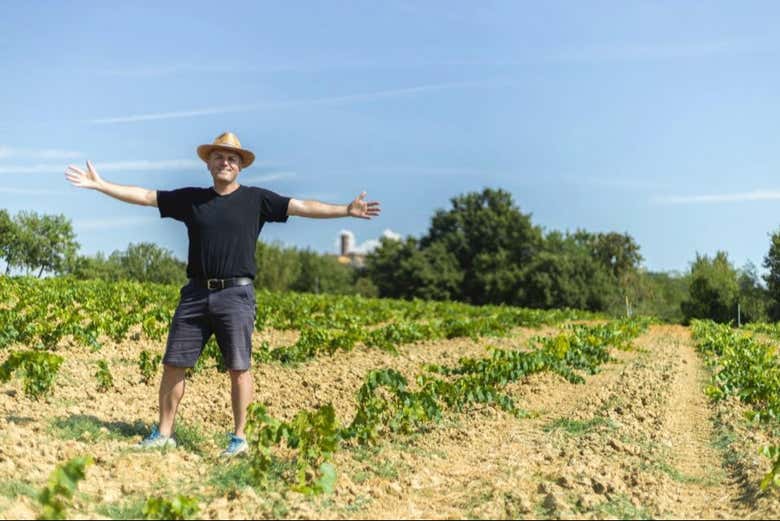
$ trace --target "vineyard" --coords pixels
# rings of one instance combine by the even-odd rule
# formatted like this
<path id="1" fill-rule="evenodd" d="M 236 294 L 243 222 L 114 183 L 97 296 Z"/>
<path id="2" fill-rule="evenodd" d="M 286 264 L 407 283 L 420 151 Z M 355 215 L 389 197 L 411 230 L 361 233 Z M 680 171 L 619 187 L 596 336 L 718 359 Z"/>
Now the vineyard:
<path id="1" fill-rule="evenodd" d="M 778 516 L 780 509 L 776 487 L 780 482 L 780 370 L 775 356 L 780 329 L 764 324 L 740 330 L 701 321 L 688 328 L 657 324 L 647 319 L 616 320 L 577 311 L 543 311 L 509 307 L 258 291 L 253 350 L 255 401 L 249 408 L 248 455 L 227 462 L 218 458 L 232 426 L 229 380 L 213 338 L 189 374 L 175 429 L 178 448 L 139 453 L 134 447 L 157 420 L 157 388 L 168 326 L 179 297 L 179 288 L 159 285 L 0 277 L 0 518 L 424 518 L 439 517 L 536 518 L 737 518 Z"/>

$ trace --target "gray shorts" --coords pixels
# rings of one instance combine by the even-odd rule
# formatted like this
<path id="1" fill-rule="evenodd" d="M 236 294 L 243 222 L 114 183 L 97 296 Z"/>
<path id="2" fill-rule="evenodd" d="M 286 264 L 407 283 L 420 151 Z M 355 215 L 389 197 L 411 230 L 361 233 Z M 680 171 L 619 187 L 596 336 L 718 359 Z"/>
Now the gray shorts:
<path id="1" fill-rule="evenodd" d="M 223 357 L 226 367 L 233 370 L 245 370 L 250 368 L 252 340 L 256 310 L 256 304 L 253 285 L 236 286 L 214 291 L 199 287 L 191 282 L 180 289 L 180 301 L 171 323 L 163 363 L 174 367 L 193 367 L 210 337 L 214 334 Z"/>

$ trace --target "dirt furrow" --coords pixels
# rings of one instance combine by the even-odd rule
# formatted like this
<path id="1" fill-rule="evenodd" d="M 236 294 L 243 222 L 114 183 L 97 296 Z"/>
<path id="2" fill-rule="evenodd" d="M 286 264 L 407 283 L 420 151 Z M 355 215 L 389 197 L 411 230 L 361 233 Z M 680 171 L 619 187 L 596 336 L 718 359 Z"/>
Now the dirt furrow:
<path id="1" fill-rule="evenodd" d="M 335 494 L 313 499 L 292 492 L 237 490 L 232 497 L 218 497 L 202 505 L 203 517 L 380 518 L 669 518 L 755 518 L 779 510 L 776 494 L 760 495 L 755 484 L 766 464 L 755 452 L 768 439 L 740 423 L 741 410 L 724 403 L 714 406 L 702 392 L 708 376 L 684 327 L 654 326 L 635 342 L 638 350 L 614 353 L 616 360 L 578 386 L 546 372 L 509 385 L 506 390 L 530 416 L 521 420 L 491 407 L 475 407 L 461 413 L 447 413 L 443 422 L 415 435 L 387 438 L 374 447 L 346 447 L 334 456 L 339 475 Z M 197 445 L 164 453 L 136 453 L 127 449 L 156 417 L 156 385 L 141 385 L 136 362 L 138 352 L 158 346 L 132 342 L 93 353 L 85 349 L 68 352 L 54 397 L 36 403 L 23 397 L 19 380 L 0 393 L 0 490 L 22 490 L 19 499 L 0 493 L 0 518 L 35 516 L 36 507 L 28 492 L 39 489 L 57 462 L 88 452 L 97 460 L 79 489 L 86 499 L 77 500 L 72 515 L 100 518 L 99 502 L 119 508 L 159 490 L 209 494 L 209 479 L 221 468 L 213 456 L 221 449 L 218 436 L 231 426 L 228 377 L 209 369 L 191 378 L 180 411 L 180 423 Z M 353 417 L 355 395 L 368 370 L 391 366 L 412 380 L 427 363 L 454 364 L 461 356 L 486 357 L 486 346 L 522 347 L 532 335 L 554 332 L 547 330 L 517 330 L 512 338 L 426 342 L 402 347 L 398 355 L 362 348 L 292 367 L 269 364 L 255 366 L 256 399 L 266 404 L 271 415 L 287 419 L 300 410 L 332 402 L 342 423 Z M 117 389 L 106 394 L 94 391 L 96 359 L 109 359 Z M 257 338 L 278 345 L 291 344 L 291 333 L 266 332 Z M 76 420 L 94 424 L 92 434 L 65 432 Z M 729 455 L 715 439 L 730 435 Z"/>
<path id="2" fill-rule="evenodd" d="M 600 390 L 616 379 L 623 364 L 635 358 L 637 353 L 616 353 L 620 362 L 605 365 L 601 373 L 588 377 L 585 385 L 572 384 L 557 375 L 546 373 L 534 375 L 524 381 L 510 385 L 507 390 L 516 400 L 518 405 L 535 417 L 519 419 L 492 408 L 481 408 L 463 415 L 452 415 L 445 424 L 436 427 L 429 433 L 409 440 L 384 445 L 380 461 L 397 462 L 404 470 L 393 481 L 376 476 L 364 484 L 348 483 L 337 502 L 350 504 L 360 500 L 370 500 L 358 514 L 359 518 L 447 518 L 470 517 L 505 518 L 545 516 L 549 508 L 544 488 L 561 476 L 551 474 L 550 465 L 557 470 L 568 455 L 554 444 L 554 435 L 545 428 L 560 415 L 572 413 L 584 402 L 593 400 Z M 359 474 L 361 468 L 344 458 L 339 467 L 345 469 L 346 480 Z M 320 515 L 337 516 L 336 512 L 319 511 Z"/>
<path id="3" fill-rule="evenodd" d="M 663 349 L 668 350 L 675 363 L 675 377 L 670 383 L 670 398 L 665 412 L 664 437 L 658 441 L 667 448 L 669 466 L 677 471 L 670 476 L 675 482 L 675 498 L 676 506 L 673 510 L 673 517 L 690 518 L 743 518 L 750 513 L 738 505 L 739 489 L 735 481 L 724 468 L 722 454 L 713 446 L 714 432 L 711 402 L 702 391 L 707 384 L 708 376 L 692 345 L 689 333 L 681 329 L 670 331 L 669 340 L 664 342 Z"/>
<path id="4" fill-rule="evenodd" d="M 107 344 L 97 353 L 85 348 L 72 348 L 61 352 L 65 358 L 53 395 L 40 401 L 25 398 L 19 378 L 12 381 L 0 395 L 0 485 L 39 490 L 56 464 L 81 454 L 92 454 L 96 459 L 80 489 L 111 504 L 130 494 L 145 494 L 156 490 L 161 480 L 168 483 L 184 477 L 196 484 L 222 448 L 225 435 L 233 427 L 228 376 L 210 369 L 194 375 L 188 381 L 177 422 L 180 435 L 187 436 L 198 444 L 198 453 L 181 449 L 164 454 L 140 454 L 129 450 L 156 420 L 158 373 L 150 385 L 141 384 L 137 361 L 141 350 L 160 351 L 160 343 L 128 341 L 118 345 Z M 425 342 L 401 346 L 397 355 L 374 348 L 359 347 L 350 352 L 337 352 L 332 356 L 322 356 L 294 367 L 260 363 L 253 368 L 257 401 L 267 404 L 270 414 L 288 420 L 298 411 L 333 402 L 341 422 L 348 422 L 354 415 L 356 393 L 369 370 L 384 367 L 395 368 L 412 380 L 426 363 L 453 364 L 462 356 L 481 357 L 487 355 L 486 346 L 517 346 L 533 335 L 550 333 L 553 329 L 518 329 L 508 338 L 457 339 Z M 0 496 L 0 518 L 25 512 L 28 518 L 35 510 L 34 500 L 23 496 L 12 501 Z M 105 393 L 96 392 L 96 360 L 107 360 L 113 376 L 115 389 Z M 255 343 L 267 340 L 273 345 L 287 345 L 294 340 L 292 333 L 270 331 L 255 335 Z M 75 432 L 87 426 L 90 433 Z"/>
<path id="5" fill-rule="evenodd" d="M 751 514 L 735 502 L 740 490 L 723 469 L 721 453 L 712 446 L 711 406 L 702 391 L 705 374 L 683 328 L 657 326 L 637 341 L 638 351 L 617 354 L 618 362 L 606 365 L 599 374 L 588 377 L 586 385 L 573 385 L 552 374 L 538 374 L 510 388 L 518 403 L 537 416 L 530 419 L 517 419 L 491 409 L 452 418 L 450 425 L 437 427 L 431 433 L 408 441 L 385 445 L 380 460 L 394 462 L 405 470 L 394 479 L 375 477 L 363 483 L 348 482 L 336 500 L 341 504 L 366 503 L 358 517 L 438 518 L 461 517 L 641 518 L 656 517 L 716 518 L 743 517 Z M 353 478 L 360 473 L 360 467 L 345 459 L 339 465 Z M 336 511 L 318 513 L 336 516 Z"/>

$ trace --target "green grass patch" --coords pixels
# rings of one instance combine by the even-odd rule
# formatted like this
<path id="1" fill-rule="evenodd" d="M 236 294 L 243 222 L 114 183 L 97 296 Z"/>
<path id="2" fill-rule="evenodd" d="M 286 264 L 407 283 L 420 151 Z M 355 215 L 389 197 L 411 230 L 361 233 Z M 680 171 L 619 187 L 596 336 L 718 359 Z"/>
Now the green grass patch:
<path id="1" fill-rule="evenodd" d="M 24 481 L 17 479 L 10 479 L 1 481 L 0 482 L 0 495 L 10 499 L 14 499 L 19 496 L 25 496 L 33 499 L 37 498 L 39 489 Z"/>
<path id="2" fill-rule="evenodd" d="M 247 487 L 255 488 L 260 495 L 276 492 L 283 493 L 290 489 L 287 483 L 289 477 L 296 472 L 296 467 L 294 462 L 273 457 L 270 468 L 267 474 L 268 478 L 268 486 L 261 490 L 257 489 L 251 470 L 251 464 L 248 458 L 237 457 L 228 462 L 220 461 L 215 465 L 207 483 L 213 488 L 213 497 L 234 495 L 238 491 Z"/>
<path id="3" fill-rule="evenodd" d="M 657 461 L 648 466 L 669 476 L 675 482 L 686 484 L 695 484 L 705 486 L 717 486 L 721 484 L 725 476 L 721 470 L 712 472 L 706 477 L 701 477 L 691 476 L 683 473 L 668 463 Z"/>
<path id="4" fill-rule="evenodd" d="M 732 444 L 737 441 L 737 436 L 735 432 L 723 425 L 716 426 L 716 432 L 712 441 L 712 446 L 716 449 L 724 452 L 730 449 Z"/>
<path id="5" fill-rule="evenodd" d="M 217 447 L 222 449 L 227 447 L 230 441 L 230 436 L 228 433 L 219 431 L 212 433 L 211 438 L 211 442 Z"/>
<path id="6" fill-rule="evenodd" d="M 376 476 L 384 479 L 393 480 L 399 479 L 401 473 L 408 470 L 408 465 L 402 462 L 394 462 L 387 459 L 383 459 L 372 465 L 372 470 Z"/>
<path id="7" fill-rule="evenodd" d="M 125 520 L 134 519 L 143 519 L 143 509 L 146 502 L 146 497 L 141 496 L 135 497 L 128 498 L 124 501 L 116 503 L 101 503 L 97 505 L 95 509 L 96 513 L 111 519 Z"/>
<path id="8" fill-rule="evenodd" d="M 141 420 L 131 424 L 124 422 L 108 422 L 91 415 L 73 415 L 68 417 L 56 418 L 49 425 L 49 433 L 60 439 L 67 440 L 95 441 L 109 439 L 115 440 L 132 438 L 148 433 L 148 428 Z"/>
<path id="9" fill-rule="evenodd" d="M 560 418 L 550 423 L 542 429 L 546 432 L 550 432 L 561 429 L 570 435 L 577 436 L 585 434 L 594 430 L 599 427 L 604 426 L 613 431 L 616 427 L 610 420 L 602 417 L 595 417 L 588 420 L 583 421 L 566 418 Z"/>
<path id="10" fill-rule="evenodd" d="M 353 501 L 349 503 L 340 510 L 348 514 L 352 514 L 357 513 L 364 509 L 371 503 L 372 499 L 370 496 L 358 495 Z"/>
<path id="11" fill-rule="evenodd" d="M 361 469 L 353 474 L 352 479 L 356 484 L 361 484 L 374 477 L 389 480 L 397 480 L 400 475 L 411 470 L 409 465 L 401 461 L 395 461 L 379 455 L 388 453 L 388 446 L 380 446 L 357 446 L 350 449 L 351 456 L 356 461 L 363 464 Z M 408 446 L 395 444 L 391 449 L 396 449 L 399 451 L 407 451 Z"/>
<path id="12" fill-rule="evenodd" d="M 651 519 L 654 517 L 643 507 L 638 507 L 633 504 L 627 496 L 618 494 L 610 497 L 609 501 L 600 504 L 595 507 L 593 511 L 597 514 L 601 514 L 600 518 L 608 516 L 611 518 L 622 519 Z"/>
<path id="13" fill-rule="evenodd" d="M 716 416 L 713 422 L 715 427 L 711 443 L 714 448 L 719 451 L 723 460 L 725 466 L 733 470 L 740 469 L 744 464 L 745 456 L 738 442 L 741 436 L 737 433 L 735 426 L 729 424 L 723 421 L 722 417 Z M 751 430 L 750 421 L 743 418 L 738 426 L 747 430 Z"/>
<path id="14" fill-rule="evenodd" d="M 693 484 L 710 487 L 722 484 L 726 477 L 725 472 L 719 468 L 708 468 L 706 476 L 700 477 L 689 475 L 682 472 L 663 459 L 670 457 L 670 450 L 646 439 L 634 439 L 625 437 L 621 437 L 621 441 L 625 443 L 634 443 L 639 446 L 643 454 L 647 455 L 646 460 L 639 464 L 639 468 L 644 471 L 653 471 L 665 474 L 677 483 L 688 484 Z"/>
<path id="15" fill-rule="evenodd" d="M 200 427 L 196 424 L 181 420 L 177 420 L 175 427 L 175 431 L 173 436 L 177 443 L 178 447 L 202 456 L 204 455 L 204 446 L 206 443 L 206 437 L 203 433 Z"/>
<path id="16" fill-rule="evenodd" d="M 374 474 L 370 470 L 366 469 L 361 469 L 355 473 L 352 477 L 352 481 L 357 484 L 362 484 L 369 480 Z"/>
<path id="17" fill-rule="evenodd" d="M 295 467 L 294 463 L 273 458 L 271 467 L 267 475 L 269 484 L 260 490 L 256 487 L 252 475 L 250 461 L 245 458 L 235 458 L 229 462 L 220 462 L 215 465 L 207 482 L 208 494 L 200 496 L 204 505 L 214 498 L 225 497 L 232 499 L 240 495 L 241 491 L 247 488 L 253 488 L 262 502 L 262 507 L 266 516 L 272 519 L 281 519 L 288 515 L 290 508 L 287 503 L 285 495 L 289 488 L 286 477 L 295 472 Z"/>
<path id="18" fill-rule="evenodd" d="M 379 446 L 367 445 L 358 445 L 349 450 L 353 459 L 359 462 L 365 462 L 370 460 L 376 457 L 381 453 L 381 449 Z"/>
<path id="19" fill-rule="evenodd" d="M 478 508 L 494 500 L 495 496 L 495 491 L 492 485 L 489 482 L 481 481 L 484 488 L 471 497 L 466 500 L 461 507 L 466 513 L 465 516 L 468 519 L 479 519 L 481 518 L 477 511 Z"/>
<path id="20" fill-rule="evenodd" d="M 228 495 L 234 493 L 242 488 L 254 486 L 249 461 L 245 459 L 242 459 L 225 464 L 218 464 L 214 468 L 213 472 L 207 483 L 214 488 L 214 493 L 215 497 Z"/>

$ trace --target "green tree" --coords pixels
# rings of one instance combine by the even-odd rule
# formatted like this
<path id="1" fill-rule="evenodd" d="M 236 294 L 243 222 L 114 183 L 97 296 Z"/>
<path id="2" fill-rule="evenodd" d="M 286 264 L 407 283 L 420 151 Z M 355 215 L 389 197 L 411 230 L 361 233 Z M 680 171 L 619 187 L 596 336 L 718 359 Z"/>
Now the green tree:
<path id="1" fill-rule="evenodd" d="M 741 311 L 741 319 L 742 323 L 768 321 L 768 313 L 767 311 L 769 303 L 768 293 L 765 287 L 761 283 L 761 279 L 757 272 L 757 268 L 752 262 L 748 262 L 743 268 L 739 270 L 738 278 L 739 294 L 738 298 Z"/>
<path id="2" fill-rule="evenodd" d="M 339 263 L 335 256 L 322 255 L 307 249 L 298 252 L 298 261 L 300 268 L 298 275 L 291 285 L 291 289 L 302 292 L 323 293 L 348 294 L 354 293 L 354 287 L 353 280 L 355 275 L 354 268 Z"/>
<path id="3" fill-rule="evenodd" d="M 524 287 L 527 270 L 527 263 L 522 264 L 514 261 L 511 252 L 503 248 L 498 250 L 482 252 L 476 255 L 473 262 L 472 284 L 480 289 L 482 295 L 479 299 L 482 303 L 526 305 L 526 293 Z"/>
<path id="4" fill-rule="evenodd" d="M 768 253 L 764 258 L 763 265 L 768 271 L 764 278 L 766 285 L 768 297 L 768 307 L 767 311 L 770 319 L 774 321 L 780 320 L 780 229 L 770 234 L 770 245 Z"/>
<path id="5" fill-rule="evenodd" d="M 77 256 L 70 261 L 65 271 L 70 275 L 79 279 L 98 279 L 114 281 L 121 280 L 135 280 L 141 282 L 151 282 L 165 284 L 183 284 L 186 280 L 186 264 L 175 257 L 171 251 L 160 247 L 152 243 L 131 244 L 124 250 L 116 250 L 107 258 L 101 251 L 93 256 Z"/>
<path id="6" fill-rule="evenodd" d="M 476 304 L 510 304 L 533 307 L 574 307 L 595 310 L 624 309 L 624 297 L 637 291 L 641 258 L 638 245 L 629 234 L 576 232 L 572 234 L 551 233 L 544 237 L 539 227 L 533 225 L 530 214 L 523 214 L 514 203 L 510 194 L 502 190 L 485 189 L 451 198 L 451 209 L 436 211 L 428 231 L 419 241 L 410 237 L 403 241 L 383 240 L 377 250 L 368 258 L 367 271 L 382 296 L 401 298 L 418 297 L 461 300 Z"/>
<path id="7" fill-rule="evenodd" d="M 18 227 L 6 210 L 2 209 L 0 211 L 0 257 L 6 264 L 6 275 L 9 275 L 12 267 L 21 265 L 21 260 L 20 255 L 21 251 L 18 245 Z"/>
<path id="8" fill-rule="evenodd" d="M 542 233 L 540 228 L 533 225 L 529 214 L 524 214 L 515 206 L 511 194 L 505 191 L 486 188 L 480 193 L 469 193 L 451 199 L 452 208 L 448 210 L 437 210 L 433 218 L 427 235 L 421 239 L 421 248 L 424 249 L 435 243 L 441 244 L 444 249 L 452 254 L 459 264 L 463 276 L 459 298 L 477 304 L 502 302 L 506 295 L 514 291 L 519 279 L 519 272 L 542 248 Z M 485 257 L 495 254 L 502 262 Z M 494 271 L 489 274 L 485 273 L 486 268 Z"/>
<path id="9" fill-rule="evenodd" d="M 255 258 L 257 270 L 254 286 L 274 291 L 285 291 L 292 290 L 305 292 L 347 294 L 360 294 L 366 296 L 376 296 L 379 290 L 366 276 L 366 272 L 351 265 L 341 264 L 334 255 L 321 254 L 307 249 L 303 251 L 293 247 L 284 247 L 279 243 L 269 243 L 257 242 Z"/>
<path id="10" fill-rule="evenodd" d="M 719 250 L 713 259 L 697 254 L 696 259 L 692 264 L 690 278 L 690 298 L 682 303 L 681 308 L 686 323 L 695 318 L 708 319 L 723 323 L 728 323 L 736 320 L 737 302 L 739 291 L 737 272 L 728 259 L 727 253 Z"/>
<path id="11" fill-rule="evenodd" d="M 655 316 L 667 322 L 680 323 L 684 321 L 681 305 L 685 301 L 690 299 L 690 275 L 671 272 L 640 272 L 632 281 L 633 287 L 629 287 L 629 296 L 633 309 L 636 314 Z M 620 312 L 617 307 L 611 311 L 616 314 Z"/>
<path id="12" fill-rule="evenodd" d="M 130 243 L 125 251 L 114 251 L 108 259 L 108 264 L 118 266 L 121 278 L 145 282 L 150 282 L 166 284 L 174 284 L 183 283 L 186 279 L 186 267 L 185 263 L 177 259 L 170 250 L 161 247 L 153 243 L 144 242 L 136 244 Z"/>
<path id="13" fill-rule="evenodd" d="M 53 273 L 63 273 L 76 254 L 80 245 L 76 241 L 70 220 L 63 215 L 39 215 L 34 212 L 23 211 L 18 214 L 15 219 L 17 227 L 17 240 L 14 247 L 21 249 L 20 256 L 21 266 L 26 268 L 28 272 L 38 269 L 38 278 L 46 271 Z"/>
<path id="14" fill-rule="evenodd" d="M 89 256 L 79 255 L 72 259 L 67 268 L 67 273 L 75 278 L 82 280 L 91 279 L 111 280 L 112 281 L 121 280 L 124 275 L 122 268 L 116 261 L 111 261 L 100 251 L 93 256 Z"/>
<path id="15" fill-rule="evenodd" d="M 430 300 L 446 300 L 458 298 L 463 277 L 457 258 L 441 243 L 434 243 L 423 249 L 417 239 L 409 237 L 402 241 L 382 237 L 378 248 L 366 257 L 366 272 L 376 286 L 380 296 L 394 298 L 418 298 Z"/>
<path id="16" fill-rule="evenodd" d="M 600 311 L 606 309 L 610 303 L 619 298 L 619 289 L 616 281 L 609 269 L 592 254 L 590 236 L 584 232 L 578 232 L 572 235 L 564 235 L 559 232 L 550 232 L 545 239 L 545 250 L 536 255 L 527 267 L 522 286 L 522 294 L 518 295 L 517 304 L 539 308 L 556 308 L 567 307 Z"/>
<path id="17" fill-rule="evenodd" d="M 594 258 L 604 266 L 619 281 L 638 270 L 643 258 L 639 252 L 640 247 L 630 235 L 613 232 L 594 234 L 589 241 L 589 245 Z"/>
<path id="18" fill-rule="evenodd" d="M 606 285 L 597 289 L 599 293 L 605 292 L 598 299 L 604 307 L 600 309 L 620 316 L 626 312 L 626 300 L 627 298 L 632 308 L 644 297 L 647 290 L 640 275 L 640 264 L 643 258 L 639 252 L 640 247 L 630 235 L 613 232 L 603 233 L 593 233 L 578 229 L 571 237 L 577 249 L 585 251 L 588 257 L 604 269 L 599 271 L 599 276 L 603 270 L 610 276 L 612 282 L 606 281 L 600 277 L 598 281 Z"/>
<path id="19" fill-rule="evenodd" d="M 400 266 L 401 277 L 406 281 L 406 286 L 411 289 L 407 297 L 429 300 L 450 300 L 458 297 L 463 279 L 463 275 L 456 257 L 441 243 L 434 243 L 423 249 L 415 248 L 413 254 L 402 262 Z"/>
<path id="20" fill-rule="evenodd" d="M 267 244 L 258 240 L 255 252 L 255 259 L 257 270 L 255 281 L 255 287 L 274 291 L 285 291 L 291 289 L 295 281 L 299 277 L 301 268 L 298 252 L 293 248 L 283 248 L 279 243 Z"/>
<path id="21" fill-rule="evenodd" d="M 377 287 L 373 282 L 370 277 L 364 274 L 366 270 L 361 270 L 356 273 L 355 288 L 356 294 L 366 297 L 370 297 L 372 298 L 379 297 L 379 291 Z"/>
<path id="22" fill-rule="evenodd" d="M 398 240 L 382 237 L 379 246 L 366 257 L 366 272 L 379 291 L 379 296 L 390 298 L 409 298 L 410 288 L 400 278 L 400 269 L 401 263 L 413 256 L 417 247 L 417 240 L 410 237 L 404 240 Z"/>

